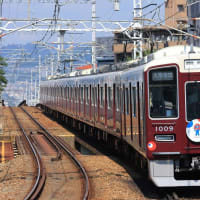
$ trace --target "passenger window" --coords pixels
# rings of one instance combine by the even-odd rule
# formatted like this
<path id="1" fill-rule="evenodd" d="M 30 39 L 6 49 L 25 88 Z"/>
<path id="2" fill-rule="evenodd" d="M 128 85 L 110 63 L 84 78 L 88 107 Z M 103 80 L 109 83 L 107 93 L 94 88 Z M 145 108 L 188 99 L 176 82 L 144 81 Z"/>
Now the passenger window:
<path id="1" fill-rule="evenodd" d="M 81 88 L 81 103 L 83 103 L 84 99 L 84 90 L 82 86 Z"/>
<path id="2" fill-rule="evenodd" d="M 129 115 L 129 92 L 128 88 L 125 88 L 125 104 L 126 114 Z"/>
<path id="3" fill-rule="evenodd" d="M 98 99 L 97 94 L 97 87 L 95 87 L 94 90 L 94 103 L 96 107 L 97 105 L 97 97 Z"/>
<path id="4" fill-rule="evenodd" d="M 86 97 L 86 104 L 90 103 L 89 102 L 89 88 L 87 86 L 85 89 L 86 94 L 85 99 Z"/>
<path id="5" fill-rule="evenodd" d="M 112 107 L 112 88 L 110 87 L 108 87 L 108 95 L 107 93 L 108 97 L 108 109 L 111 109 Z"/>
<path id="6" fill-rule="evenodd" d="M 132 100 L 131 104 L 132 102 L 132 114 L 135 118 L 136 116 L 136 88 L 134 87 L 132 87 L 131 96 L 132 94 L 131 102 Z"/>
<path id="7" fill-rule="evenodd" d="M 93 107 L 94 105 L 94 87 L 92 87 L 92 91 L 90 92 L 92 92 L 91 97 L 91 103 Z"/>
<path id="8" fill-rule="evenodd" d="M 120 88 L 118 87 L 116 87 L 116 93 L 114 94 L 116 94 L 115 98 L 116 104 L 116 110 L 119 111 L 120 101 Z"/>
<path id="9" fill-rule="evenodd" d="M 104 103 L 103 100 L 103 94 L 104 96 L 103 91 L 103 87 L 100 87 L 100 105 L 102 108 Z"/>

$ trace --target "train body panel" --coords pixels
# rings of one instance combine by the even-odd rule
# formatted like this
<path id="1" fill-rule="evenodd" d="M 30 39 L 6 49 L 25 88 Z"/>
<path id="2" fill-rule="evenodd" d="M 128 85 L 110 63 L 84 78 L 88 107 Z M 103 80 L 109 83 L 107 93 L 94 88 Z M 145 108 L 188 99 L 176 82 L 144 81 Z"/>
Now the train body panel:
<path id="1" fill-rule="evenodd" d="M 41 104 L 51 109 L 65 114 L 75 119 L 98 129 L 115 136 L 135 149 L 135 151 L 148 161 L 149 176 L 155 184 L 160 187 L 191 186 L 200 186 L 198 179 L 200 179 L 200 91 L 200 48 L 194 48 L 195 53 L 191 53 L 191 47 L 177 46 L 163 49 L 150 56 L 141 63 L 137 65 L 132 62 L 129 63 L 129 68 L 122 71 L 111 72 L 72 77 L 54 80 L 49 80 L 42 83 L 41 90 Z"/>

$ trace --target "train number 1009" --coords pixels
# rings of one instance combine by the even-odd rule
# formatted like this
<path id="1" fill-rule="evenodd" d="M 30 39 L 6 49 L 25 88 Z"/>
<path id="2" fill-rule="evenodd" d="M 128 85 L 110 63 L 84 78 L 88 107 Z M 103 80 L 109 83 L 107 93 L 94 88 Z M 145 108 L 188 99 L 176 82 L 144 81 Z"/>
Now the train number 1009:
<path id="1" fill-rule="evenodd" d="M 174 129 L 174 127 L 172 126 L 155 126 L 155 131 L 158 132 L 172 132 Z"/>

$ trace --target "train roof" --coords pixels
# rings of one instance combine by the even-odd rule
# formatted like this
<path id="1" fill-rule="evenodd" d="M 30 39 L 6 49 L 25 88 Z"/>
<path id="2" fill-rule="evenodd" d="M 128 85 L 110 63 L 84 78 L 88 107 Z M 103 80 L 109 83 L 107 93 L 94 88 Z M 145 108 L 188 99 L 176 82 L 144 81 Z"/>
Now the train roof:
<path id="1" fill-rule="evenodd" d="M 87 83 L 90 79 L 90 76 L 92 79 L 95 78 L 95 81 L 103 81 L 103 79 L 112 79 L 112 77 L 116 77 L 116 75 L 122 73 L 122 71 L 124 75 L 129 73 L 129 71 L 140 70 L 140 69 L 145 71 L 150 67 L 156 65 L 160 65 L 172 62 L 176 63 L 181 61 L 176 57 L 187 56 L 198 55 L 198 58 L 200 58 L 200 47 L 195 47 L 191 48 L 191 46 L 185 45 L 176 45 L 178 46 L 173 46 L 164 48 L 153 53 L 139 60 L 132 60 L 127 62 L 123 62 L 117 63 L 113 65 L 104 66 L 97 69 L 96 73 L 91 69 L 84 72 L 84 70 L 82 71 L 74 71 L 68 74 L 57 76 L 52 77 L 51 81 L 47 81 L 48 83 L 51 82 L 52 85 L 57 84 L 55 85 L 63 84 L 67 77 L 69 85 L 71 79 L 73 85 L 73 80 L 78 77 L 79 81 L 84 82 L 84 81 L 87 76 Z M 112 71 L 112 76 L 110 76 L 110 75 Z M 90 75 L 95 75 L 93 77 Z"/>

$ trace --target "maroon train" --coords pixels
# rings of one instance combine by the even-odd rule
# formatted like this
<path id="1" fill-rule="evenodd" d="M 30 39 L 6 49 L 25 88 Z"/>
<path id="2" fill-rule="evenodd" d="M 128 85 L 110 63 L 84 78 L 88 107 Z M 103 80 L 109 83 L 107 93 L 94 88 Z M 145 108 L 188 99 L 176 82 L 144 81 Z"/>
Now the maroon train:
<path id="1" fill-rule="evenodd" d="M 46 111 L 53 112 L 67 119 L 70 118 L 74 126 L 85 132 L 95 130 L 97 139 L 100 138 L 110 143 L 114 150 L 119 149 L 119 144 L 123 144 L 123 152 L 133 159 L 137 160 L 144 167 L 146 162 L 151 180 L 159 187 L 194 186 L 200 186 L 200 119 L 200 87 L 200 48 L 194 48 L 194 52 L 190 52 L 191 50 L 189 46 L 176 46 L 163 49 L 145 58 L 138 63 L 131 61 L 127 63 L 123 63 L 111 66 L 114 68 L 123 68 L 123 70 L 101 73 L 92 73 L 83 75 L 69 76 L 65 78 L 44 81 L 41 83 L 40 96 L 40 103 Z M 135 151 L 129 151 L 130 146 Z"/>

